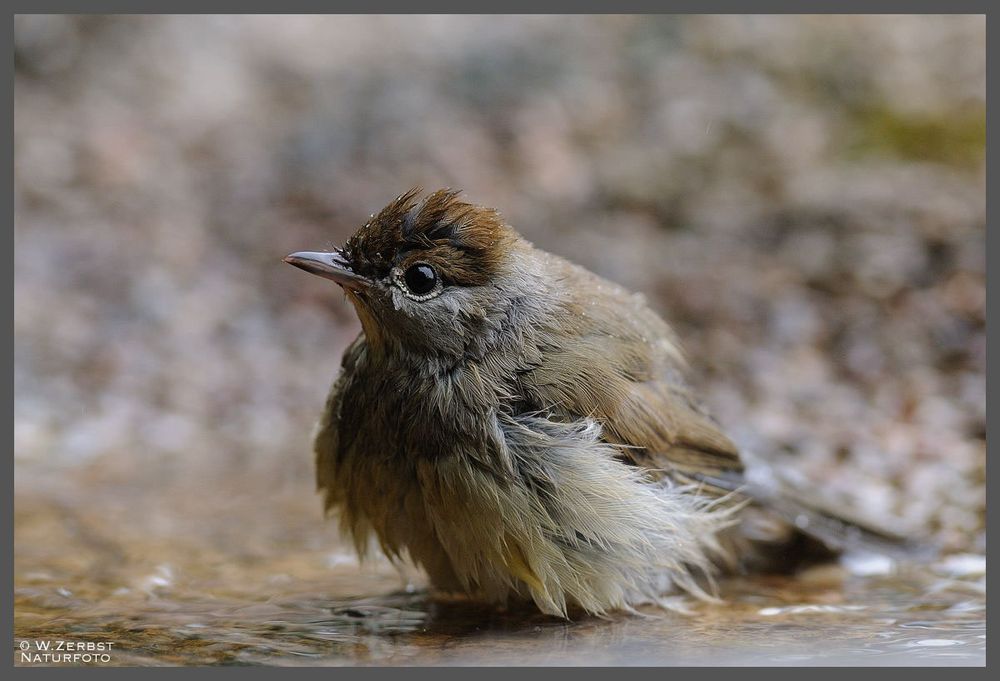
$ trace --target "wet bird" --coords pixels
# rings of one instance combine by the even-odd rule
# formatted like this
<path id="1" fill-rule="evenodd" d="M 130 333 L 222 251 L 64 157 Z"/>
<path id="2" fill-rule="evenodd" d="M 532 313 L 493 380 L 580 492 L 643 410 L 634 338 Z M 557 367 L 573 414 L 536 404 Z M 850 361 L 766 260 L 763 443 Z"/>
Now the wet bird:
<path id="1" fill-rule="evenodd" d="M 363 330 L 345 353 L 314 438 L 317 482 L 328 512 L 339 513 L 342 528 L 363 556 L 373 539 L 391 560 L 408 558 L 424 569 L 435 588 L 500 603 L 529 598 L 545 613 L 563 616 L 575 608 L 598 614 L 661 600 L 672 589 L 712 599 L 714 571 L 753 563 L 766 553 L 784 563 L 805 547 L 839 549 L 858 536 L 882 536 L 785 490 L 776 490 L 748 475 L 738 450 L 689 387 L 681 345 L 669 326 L 638 296 L 526 241 L 493 210 L 466 202 L 455 192 L 410 190 L 372 217 L 338 251 L 291 253 L 285 262 L 339 284 L 356 310 Z"/>

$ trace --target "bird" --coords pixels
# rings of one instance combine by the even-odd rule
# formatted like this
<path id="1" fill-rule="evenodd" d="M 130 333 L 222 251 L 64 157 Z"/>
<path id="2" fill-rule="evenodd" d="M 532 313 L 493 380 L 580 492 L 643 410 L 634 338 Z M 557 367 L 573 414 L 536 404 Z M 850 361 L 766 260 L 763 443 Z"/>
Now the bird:
<path id="1" fill-rule="evenodd" d="M 890 546 L 899 536 L 819 505 L 809 498 L 753 481 L 739 450 L 690 386 L 688 361 L 673 330 L 639 295 L 528 242 L 494 209 L 465 201 L 459 191 L 410 189 L 363 224 L 340 249 L 291 253 L 284 262 L 337 283 L 355 309 L 362 329 L 344 353 L 314 436 L 316 482 L 326 513 L 339 516 L 341 528 L 363 558 L 376 545 L 392 562 L 411 562 L 425 570 L 434 589 L 500 605 L 532 601 L 542 613 L 565 618 L 578 611 L 600 616 L 650 603 L 669 606 L 671 593 L 718 601 L 716 575 L 766 563 L 791 564 L 793 553 L 834 553 L 860 538 Z"/>

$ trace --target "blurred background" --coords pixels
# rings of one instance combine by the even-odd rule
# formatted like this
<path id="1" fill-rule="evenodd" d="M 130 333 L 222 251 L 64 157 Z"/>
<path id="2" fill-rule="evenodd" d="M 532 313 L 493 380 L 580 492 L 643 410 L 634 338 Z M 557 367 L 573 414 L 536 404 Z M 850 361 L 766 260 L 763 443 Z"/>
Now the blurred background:
<path id="1" fill-rule="evenodd" d="M 46 586 L 78 575 L 74 595 L 120 587 L 115 566 L 139 564 L 132 585 L 165 589 L 189 561 L 217 567 L 225 584 L 235 566 L 336 546 L 336 528 L 323 521 L 313 487 L 310 435 L 343 351 L 360 327 L 336 287 L 280 263 L 286 253 L 341 244 L 368 216 L 410 186 L 462 188 L 470 200 L 496 207 L 530 240 L 644 294 L 679 331 L 708 404 L 739 444 L 866 512 L 961 552 L 985 548 L 985 16 L 396 17 L 20 16 L 15 19 L 15 384 L 16 568 L 23 602 L 63 598 Z"/>

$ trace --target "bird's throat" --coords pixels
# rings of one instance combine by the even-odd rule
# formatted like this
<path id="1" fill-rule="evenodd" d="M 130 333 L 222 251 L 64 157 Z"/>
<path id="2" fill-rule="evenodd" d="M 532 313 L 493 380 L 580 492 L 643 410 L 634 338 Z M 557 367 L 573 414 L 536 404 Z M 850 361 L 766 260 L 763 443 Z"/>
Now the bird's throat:
<path id="1" fill-rule="evenodd" d="M 384 333 L 379 322 L 373 314 L 365 302 L 355 291 L 345 288 L 345 294 L 354 307 L 359 318 L 369 349 L 378 352 L 383 349 L 385 340 Z"/>

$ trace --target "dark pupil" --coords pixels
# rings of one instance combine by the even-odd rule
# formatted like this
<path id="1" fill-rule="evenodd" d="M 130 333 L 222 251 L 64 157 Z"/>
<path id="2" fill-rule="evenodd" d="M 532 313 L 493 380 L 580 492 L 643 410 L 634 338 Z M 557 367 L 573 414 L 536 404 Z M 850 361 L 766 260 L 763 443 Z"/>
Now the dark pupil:
<path id="1" fill-rule="evenodd" d="M 410 291 L 417 295 L 423 295 L 428 293 L 434 289 L 436 281 L 436 274 L 433 268 L 425 264 L 417 264 L 408 268 L 404 275 L 405 282 Z"/>

